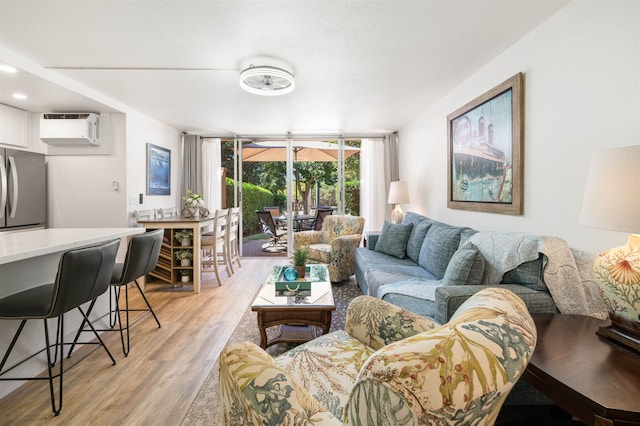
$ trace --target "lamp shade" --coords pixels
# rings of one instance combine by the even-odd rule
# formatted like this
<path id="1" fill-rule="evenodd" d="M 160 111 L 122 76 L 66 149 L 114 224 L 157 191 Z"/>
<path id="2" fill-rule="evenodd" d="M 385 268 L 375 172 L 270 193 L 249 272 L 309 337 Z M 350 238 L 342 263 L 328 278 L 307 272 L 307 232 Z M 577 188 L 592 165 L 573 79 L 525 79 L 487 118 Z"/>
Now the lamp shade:
<path id="1" fill-rule="evenodd" d="M 640 145 L 612 149 L 595 152 L 592 157 L 579 220 L 580 224 L 614 231 L 634 233 L 640 233 L 640 192 L 638 186 L 640 182 Z"/>
<path id="2" fill-rule="evenodd" d="M 391 204 L 398 204 L 407 203 L 410 201 L 407 187 L 406 182 L 402 181 L 395 181 L 391 182 L 389 190 L 388 203 Z"/>

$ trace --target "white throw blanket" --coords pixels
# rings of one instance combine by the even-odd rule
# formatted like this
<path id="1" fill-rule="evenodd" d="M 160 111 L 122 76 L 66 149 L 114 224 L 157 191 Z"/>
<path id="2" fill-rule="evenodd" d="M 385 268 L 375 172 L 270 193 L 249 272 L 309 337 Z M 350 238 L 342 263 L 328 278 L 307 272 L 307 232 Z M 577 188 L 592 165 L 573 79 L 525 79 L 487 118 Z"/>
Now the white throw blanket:
<path id="1" fill-rule="evenodd" d="M 540 253 L 544 255 L 543 264 L 543 273 L 544 281 L 559 311 L 564 314 L 588 315 L 601 319 L 608 318 L 607 308 L 597 288 L 590 277 L 590 273 L 581 275 L 572 252 L 564 240 L 553 237 L 539 237 L 516 233 L 480 232 L 471 236 L 461 247 L 475 246 L 486 260 L 482 283 L 486 285 L 496 285 L 501 282 L 504 274 L 523 263 L 537 259 Z"/>

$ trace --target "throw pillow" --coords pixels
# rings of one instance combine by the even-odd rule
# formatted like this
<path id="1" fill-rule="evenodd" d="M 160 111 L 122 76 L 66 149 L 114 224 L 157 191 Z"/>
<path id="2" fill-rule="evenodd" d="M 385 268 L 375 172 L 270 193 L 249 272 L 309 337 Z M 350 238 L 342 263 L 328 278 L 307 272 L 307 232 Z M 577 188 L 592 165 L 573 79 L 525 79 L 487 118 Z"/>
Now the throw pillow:
<path id="1" fill-rule="evenodd" d="M 407 241 L 406 256 L 412 260 L 417 263 L 419 260 L 419 256 L 421 248 L 430 226 L 432 225 L 432 220 L 426 219 L 418 223 L 415 223 Z"/>
<path id="2" fill-rule="evenodd" d="M 543 255 L 541 255 L 535 260 L 523 263 L 513 270 L 506 272 L 501 283 L 510 284 L 520 284 L 528 287 L 534 290 L 541 291 L 547 290 L 543 278 Z"/>
<path id="3" fill-rule="evenodd" d="M 483 274 L 485 265 L 484 259 L 476 248 L 470 247 L 457 250 L 453 255 L 447 267 L 442 281 L 442 285 L 477 285 L 481 284 Z"/>
<path id="4" fill-rule="evenodd" d="M 406 254 L 407 241 L 413 227 L 413 224 L 393 224 L 385 221 L 377 242 L 375 246 L 375 251 L 381 252 L 390 255 L 400 258 L 404 258 Z"/>
<path id="5" fill-rule="evenodd" d="M 462 228 L 452 226 L 440 223 L 433 223 L 429 229 L 423 243 L 419 256 L 418 264 L 439 279 L 443 278 L 451 258 L 459 247 L 460 235 Z"/>

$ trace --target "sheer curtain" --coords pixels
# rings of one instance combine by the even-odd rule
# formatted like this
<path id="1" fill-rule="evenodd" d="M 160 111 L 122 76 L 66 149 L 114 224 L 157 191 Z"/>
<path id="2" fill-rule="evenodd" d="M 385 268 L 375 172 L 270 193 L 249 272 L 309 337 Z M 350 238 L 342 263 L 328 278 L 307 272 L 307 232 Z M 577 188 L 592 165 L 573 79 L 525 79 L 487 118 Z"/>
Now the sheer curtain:
<path id="1" fill-rule="evenodd" d="M 221 208 L 222 204 L 221 195 L 222 182 L 221 169 L 221 138 L 204 138 L 202 145 L 202 194 L 204 199 L 205 205 L 212 213 L 216 210 Z"/>
<path id="2" fill-rule="evenodd" d="M 386 170 L 385 159 L 385 144 L 383 139 L 362 139 L 361 143 L 360 162 L 361 167 L 360 176 L 360 212 L 361 216 L 365 217 L 365 223 L 364 232 L 373 232 L 381 230 L 386 216 L 387 207 L 387 194 L 388 182 L 386 177 L 386 173 L 380 173 L 380 170 Z"/>

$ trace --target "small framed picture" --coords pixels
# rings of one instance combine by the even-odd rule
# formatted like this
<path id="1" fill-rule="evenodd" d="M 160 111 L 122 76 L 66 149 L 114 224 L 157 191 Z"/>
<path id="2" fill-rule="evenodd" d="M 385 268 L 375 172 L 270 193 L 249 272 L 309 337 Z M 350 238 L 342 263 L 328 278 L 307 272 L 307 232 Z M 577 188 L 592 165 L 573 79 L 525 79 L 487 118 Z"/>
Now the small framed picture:
<path id="1" fill-rule="evenodd" d="M 162 147 L 147 143 L 147 184 L 146 195 L 170 195 L 171 183 L 171 150 Z"/>
<path id="2" fill-rule="evenodd" d="M 448 208 L 485 212 L 512 214 L 517 215 L 522 214 L 522 174 L 523 160 L 522 156 L 523 136 L 523 74 L 519 73 L 452 113 L 448 117 Z"/>

